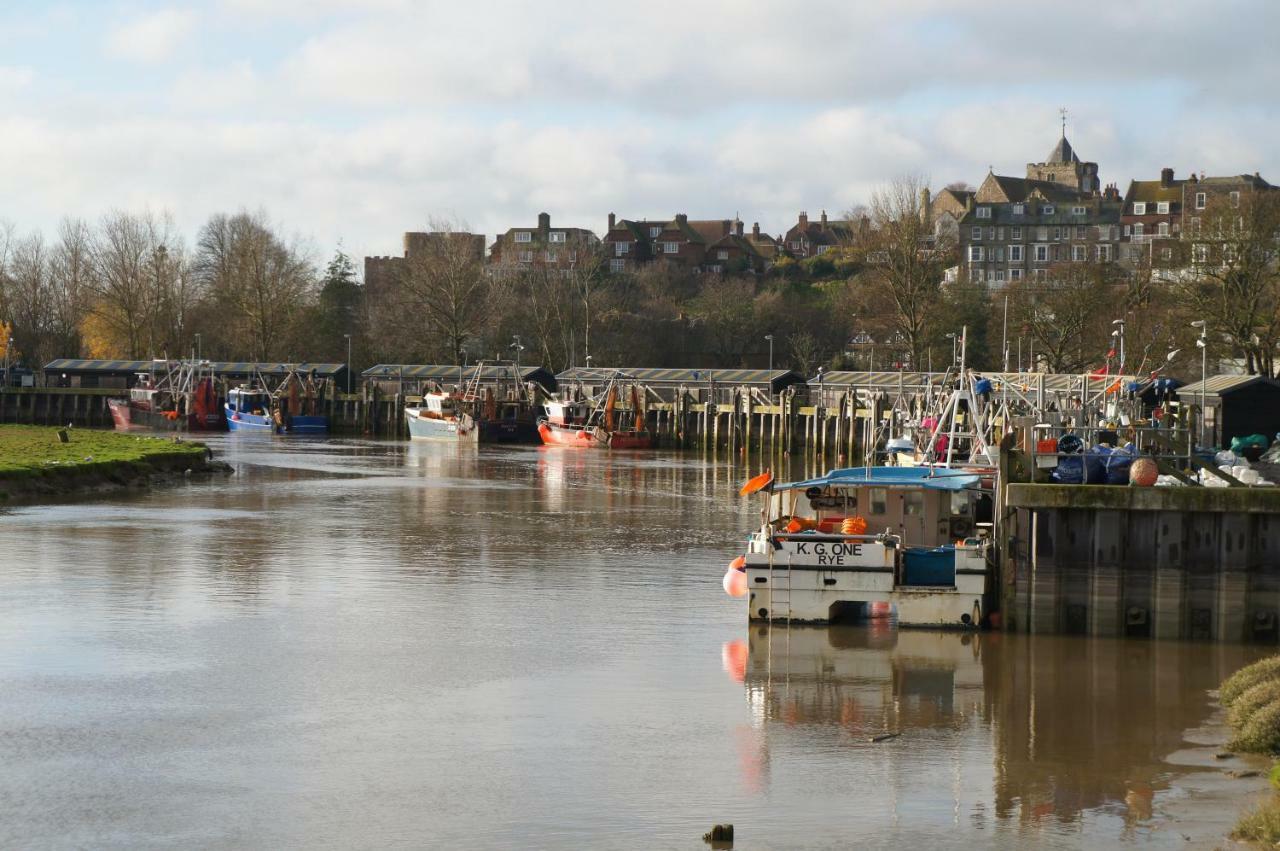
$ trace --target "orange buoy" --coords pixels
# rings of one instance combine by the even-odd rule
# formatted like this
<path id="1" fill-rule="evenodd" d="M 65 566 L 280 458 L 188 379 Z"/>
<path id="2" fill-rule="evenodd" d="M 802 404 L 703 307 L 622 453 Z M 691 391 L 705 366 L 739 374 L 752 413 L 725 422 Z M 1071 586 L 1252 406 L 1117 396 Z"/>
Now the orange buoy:
<path id="1" fill-rule="evenodd" d="M 752 478 L 745 483 L 740 490 L 740 496 L 747 496 L 753 494 L 769 487 L 773 482 L 773 476 L 770 470 L 766 471 Z"/>
<path id="2" fill-rule="evenodd" d="M 1142 487 L 1150 487 L 1156 484 L 1159 473 L 1157 464 L 1153 458 L 1139 458 L 1132 463 L 1130 467 L 1129 476 L 1131 484 Z"/>
<path id="3" fill-rule="evenodd" d="M 816 522 L 808 518 L 798 517 L 793 517 L 789 522 L 785 528 L 785 532 L 790 533 L 794 533 L 816 529 L 817 525 Z"/>
<path id="4" fill-rule="evenodd" d="M 730 562 L 729 568 L 739 571 L 745 571 L 745 556 L 739 556 Z"/>
<path id="5" fill-rule="evenodd" d="M 841 534 L 848 535 L 862 535 L 866 533 L 867 527 L 867 523 L 865 519 L 859 516 L 844 519 L 841 525 Z"/>
<path id="6" fill-rule="evenodd" d="M 747 577 L 744 571 L 735 570 L 731 566 L 726 572 L 722 580 L 722 584 L 726 593 L 730 596 L 735 598 L 747 595 L 748 586 Z"/>

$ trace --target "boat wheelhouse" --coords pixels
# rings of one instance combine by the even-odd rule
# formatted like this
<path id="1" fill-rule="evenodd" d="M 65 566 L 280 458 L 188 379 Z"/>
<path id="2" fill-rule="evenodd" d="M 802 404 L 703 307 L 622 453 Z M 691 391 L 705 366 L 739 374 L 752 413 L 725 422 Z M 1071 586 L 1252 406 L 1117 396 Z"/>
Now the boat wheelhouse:
<path id="1" fill-rule="evenodd" d="M 618 404 L 621 388 L 622 373 L 614 373 L 602 394 L 590 403 L 572 402 L 549 402 L 546 406 L 547 416 L 538 421 L 538 433 L 546 445 L 599 449 L 649 449 L 655 446 L 654 436 L 645 426 L 643 398 L 639 389 L 632 384 L 629 408 L 619 409 Z"/>
<path id="2" fill-rule="evenodd" d="M 155 360 L 149 372 L 139 373 L 126 398 L 111 398 L 106 401 L 117 430 L 144 429 L 171 431 L 216 431 L 224 428 L 223 413 L 219 407 L 213 374 L 209 362 Z"/>
<path id="3" fill-rule="evenodd" d="M 833 470 L 823 476 L 797 482 L 765 485 L 764 524 L 749 537 L 747 552 L 738 565 L 744 573 L 750 620 L 822 623 L 856 618 L 891 608 L 900 626 L 969 628 L 979 626 L 987 609 L 989 540 L 980 533 L 989 527 L 991 497 L 977 474 L 942 468 L 914 467 L 859 467 Z"/>
<path id="4" fill-rule="evenodd" d="M 472 418 L 462 411 L 462 399 L 458 395 L 449 393 L 425 393 L 419 405 L 405 407 L 404 412 L 411 439 L 424 440 L 477 441 L 479 433 Z"/>
<path id="5" fill-rule="evenodd" d="M 328 416 L 316 413 L 316 392 L 313 381 L 302 379 L 291 371 L 274 394 L 259 375 L 254 382 L 229 390 L 224 408 L 228 429 L 233 432 L 242 432 L 305 436 L 327 435 L 329 428 Z"/>

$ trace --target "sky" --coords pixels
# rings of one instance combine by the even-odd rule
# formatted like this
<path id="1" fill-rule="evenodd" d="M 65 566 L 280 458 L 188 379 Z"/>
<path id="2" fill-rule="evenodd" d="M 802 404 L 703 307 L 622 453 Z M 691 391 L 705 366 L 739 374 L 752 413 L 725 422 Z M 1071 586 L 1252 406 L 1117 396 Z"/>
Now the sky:
<path id="1" fill-rule="evenodd" d="M 937 189 L 956 180 L 978 185 L 989 170 L 1014 175 L 1047 156 L 1061 132 L 1059 108 L 1067 108 L 1067 135 L 1081 158 L 1098 162 L 1104 184 L 1158 178 L 1161 167 L 1218 174 L 1255 172 L 1280 183 L 1280 54 L 1271 47 L 1280 28 L 1280 4 L 1272 0 L 1035 2 L 696 0 L 621 3 L 397 0 L 203 0 L 186 3 L 4 0 L 0 7 L 0 219 L 50 234 L 64 215 L 96 220 L 111 209 L 169 211 L 189 241 L 215 212 L 260 211 L 324 260 L 339 246 L 354 257 L 400 253 L 402 233 L 443 221 L 489 235 L 532 223 L 545 210 L 556 224 L 604 232 L 609 211 L 628 218 L 733 218 L 777 235 L 795 223 L 799 211 L 839 215 L 899 175 L 921 175 Z"/>

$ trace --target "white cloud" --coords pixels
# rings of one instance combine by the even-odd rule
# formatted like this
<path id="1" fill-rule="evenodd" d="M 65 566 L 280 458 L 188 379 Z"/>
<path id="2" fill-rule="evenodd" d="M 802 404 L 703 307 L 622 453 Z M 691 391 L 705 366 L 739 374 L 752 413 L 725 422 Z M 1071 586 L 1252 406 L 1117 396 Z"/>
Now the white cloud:
<path id="1" fill-rule="evenodd" d="M 105 47 L 108 56 L 140 63 L 155 63 L 164 61 L 172 57 L 192 33 L 197 22 L 197 13 L 189 10 L 166 9 L 140 16 L 110 31 L 106 36 Z"/>
<path id="2" fill-rule="evenodd" d="M 0 66 L 0 94 L 11 93 L 28 87 L 34 78 L 34 71 L 29 67 L 18 67 Z"/>

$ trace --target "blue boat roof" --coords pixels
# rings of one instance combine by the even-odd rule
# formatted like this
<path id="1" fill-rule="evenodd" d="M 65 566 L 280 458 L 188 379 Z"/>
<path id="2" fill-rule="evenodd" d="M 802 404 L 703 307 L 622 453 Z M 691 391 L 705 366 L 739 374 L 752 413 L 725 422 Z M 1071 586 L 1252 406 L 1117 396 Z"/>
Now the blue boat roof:
<path id="1" fill-rule="evenodd" d="M 796 482 L 778 484 L 773 487 L 773 491 L 804 489 L 814 487 L 872 485 L 880 487 L 909 487 L 956 491 L 977 486 L 981 478 L 976 474 L 944 468 L 916 467 L 854 467 L 834 469 L 823 476 Z"/>

